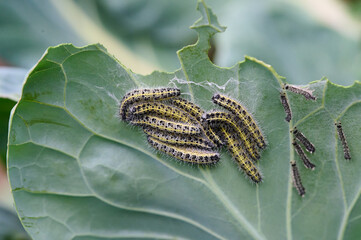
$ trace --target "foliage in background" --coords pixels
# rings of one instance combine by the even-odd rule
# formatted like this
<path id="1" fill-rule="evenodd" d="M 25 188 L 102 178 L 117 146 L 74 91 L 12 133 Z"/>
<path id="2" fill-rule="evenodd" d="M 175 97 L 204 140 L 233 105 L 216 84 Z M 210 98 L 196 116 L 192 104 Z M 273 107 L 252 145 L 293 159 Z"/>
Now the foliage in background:
<path id="1" fill-rule="evenodd" d="M 13 212 L 4 207 L 0 206 L 0 239 L 5 240 L 30 240 L 30 238 L 24 230 L 20 222 L 18 217 L 15 212 Z"/>
<path id="2" fill-rule="evenodd" d="M 359 122 L 361 110 L 361 85 L 358 81 L 348 89 L 325 80 L 314 82 L 308 86 L 318 98 L 316 102 L 306 100 L 301 96 L 288 94 L 295 119 L 288 124 L 284 120 L 284 112 L 279 99 L 283 79 L 269 65 L 250 57 L 230 68 L 220 68 L 210 62 L 207 56 L 208 42 L 214 34 L 225 30 L 201 0 L 198 7 L 203 17 L 191 27 L 199 33 L 199 41 L 177 52 L 182 69 L 171 73 L 157 72 L 145 76 L 132 73 L 115 59 L 100 45 L 77 48 L 68 44 L 50 48 L 29 75 L 25 83 L 21 99 L 12 113 L 9 138 L 9 175 L 17 209 L 23 223 L 34 239 L 47 239 L 51 235 L 54 239 L 147 238 L 228 239 L 331 239 L 335 237 L 351 239 L 358 235 L 360 222 L 360 184 L 361 150 L 358 146 L 361 133 Z M 223 92 L 242 101 L 254 115 L 263 129 L 269 143 L 259 163 L 265 177 L 264 182 L 256 186 L 249 183 L 239 172 L 226 151 L 222 151 L 222 160 L 217 166 L 200 168 L 183 165 L 147 147 L 144 136 L 138 129 L 118 120 L 117 116 L 119 100 L 130 89 L 156 86 L 179 86 L 186 97 L 208 110 L 216 107 L 210 100 L 214 92 Z M 315 171 L 305 170 L 291 147 L 290 129 L 296 125 L 318 148 L 311 158 L 317 166 Z M 296 160 L 300 166 L 300 170 L 307 193 L 304 199 L 300 198 L 292 187 L 289 160 Z M 335 120 L 341 120 L 348 138 L 353 160 L 348 162 L 343 159 L 342 149 L 338 140 L 334 124 Z"/>
<path id="3" fill-rule="evenodd" d="M 28 70 L 24 69 L 11 67 L 0 67 L 0 159 L 2 163 L 5 163 L 5 159 L 8 131 L 8 124 L 11 110 L 18 100 L 19 100 L 21 93 L 22 84 L 25 79 L 26 74 Z"/>

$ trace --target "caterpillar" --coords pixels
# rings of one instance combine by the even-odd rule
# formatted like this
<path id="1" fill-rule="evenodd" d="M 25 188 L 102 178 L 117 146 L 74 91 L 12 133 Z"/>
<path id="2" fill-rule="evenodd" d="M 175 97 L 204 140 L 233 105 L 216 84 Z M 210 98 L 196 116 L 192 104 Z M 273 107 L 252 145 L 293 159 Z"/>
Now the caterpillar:
<path id="1" fill-rule="evenodd" d="M 141 103 L 134 105 L 130 107 L 129 112 L 134 116 L 139 116 L 146 115 L 150 113 L 154 113 L 160 116 L 168 117 L 172 119 L 184 122 L 191 123 L 193 123 L 192 122 L 189 115 L 185 112 L 175 107 L 171 106 L 158 102 L 144 102 L 146 103 Z"/>
<path id="2" fill-rule="evenodd" d="M 293 92 L 297 94 L 303 95 L 307 100 L 316 100 L 316 97 L 312 95 L 312 91 L 304 89 L 302 89 L 298 87 L 293 85 L 286 84 L 284 85 L 284 89 L 285 89 L 289 91 Z"/>
<path id="3" fill-rule="evenodd" d="M 214 131 L 211 127 L 206 124 L 202 124 L 202 119 L 201 119 L 204 112 L 200 107 L 193 103 L 185 99 L 179 98 L 174 98 L 169 100 L 169 103 L 186 112 L 192 116 L 198 123 L 201 127 L 201 130 L 206 138 L 207 138 L 209 142 L 213 143 L 214 146 L 216 146 L 220 147 L 223 143 L 220 138 Z"/>
<path id="4" fill-rule="evenodd" d="M 178 96 L 180 96 L 180 89 L 176 88 L 158 88 L 154 89 L 136 89 L 125 94 L 125 95 L 121 101 L 120 106 L 120 111 L 119 109 L 121 120 L 126 121 L 127 119 L 127 111 L 129 106 L 134 103 L 142 101 L 151 101 L 162 100 L 172 98 Z"/>
<path id="5" fill-rule="evenodd" d="M 253 182 L 257 183 L 262 182 L 262 177 L 259 171 L 253 163 L 247 156 L 242 147 L 234 136 L 228 131 L 224 127 L 220 127 L 220 131 L 222 132 L 224 138 L 228 149 L 232 155 L 234 159 L 240 167 Z"/>
<path id="6" fill-rule="evenodd" d="M 280 94 L 281 102 L 283 106 L 284 110 L 286 114 L 285 120 L 289 123 L 292 118 L 292 113 L 286 96 L 284 92 L 281 92 Z"/>
<path id="7" fill-rule="evenodd" d="M 301 197 L 305 197 L 304 196 L 306 192 L 305 191 L 304 185 L 303 187 L 302 183 L 298 168 L 295 161 L 291 161 L 291 169 L 293 184 L 296 189 Z"/>
<path id="8" fill-rule="evenodd" d="M 149 135 L 147 139 L 149 144 L 157 150 L 161 151 L 180 160 L 193 164 L 205 165 L 209 165 L 214 164 L 218 162 L 220 157 L 218 152 L 209 151 L 193 148 L 186 148 L 168 144 L 160 141 L 150 136 Z"/>
<path id="9" fill-rule="evenodd" d="M 181 98 L 172 98 L 174 99 L 170 99 L 169 102 L 170 103 L 178 108 L 183 110 L 189 114 L 193 117 L 199 122 L 201 121 L 201 118 L 204 113 L 204 112 L 200 107 L 193 103 L 185 99 Z"/>
<path id="10" fill-rule="evenodd" d="M 313 144 L 306 138 L 304 134 L 299 131 L 295 126 L 294 129 L 292 131 L 293 135 L 305 146 L 306 150 L 310 152 L 310 153 L 314 153 L 316 149 L 315 148 Z"/>
<path id="11" fill-rule="evenodd" d="M 241 140 L 247 151 L 247 152 L 252 159 L 256 161 L 260 158 L 260 156 L 256 147 L 257 146 L 248 135 L 248 134 L 243 127 L 243 129 L 238 126 L 236 117 L 229 113 L 219 111 L 216 111 L 212 112 L 206 113 L 202 116 L 203 120 L 212 125 L 213 124 L 217 125 L 222 124 L 222 125 L 232 129 L 232 130 L 228 131 L 231 132 L 237 135 Z"/>
<path id="12" fill-rule="evenodd" d="M 213 145 L 212 145 L 204 139 L 204 138 L 192 135 L 187 135 L 177 134 L 179 135 L 169 133 L 152 128 L 148 127 L 147 127 L 142 130 L 147 134 L 147 135 L 162 142 L 179 146 L 189 146 L 202 149 L 208 149 L 208 150 L 212 149 Z"/>
<path id="13" fill-rule="evenodd" d="M 344 157 L 346 160 L 350 160 L 351 159 L 350 152 L 346 139 L 346 138 L 343 131 L 342 127 L 341 122 L 336 122 L 335 125 L 336 126 L 339 138 L 343 146 L 344 156 Z"/>
<path id="14" fill-rule="evenodd" d="M 255 139 L 256 142 L 258 147 L 262 149 L 266 147 L 266 144 L 265 139 L 261 132 L 260 128 L 259 128 L 254 120 L 251 115 L 240 103 L 226 96 L 219 94 L 215 94 L 212 98 L 213 102 L 218 105 L 223 107 L 231 112 L 239 118 L 249 130 L 253 139 Z"/>
<path id="15" fill-rule="evenodd" d="M 130 122 L 135 125 L 139 125 L 151 127 L 156 129 L 163 130 L 173 133 L 186 134 L 198 134 L 200 133 L 200 129 L 197 125 L 193 125 L 186 123 L 177 122 L 157 117 L 155 116 L 147 115 L 142 118 L 137 119 L 137 118 L 132 119 Z"/>
<path id="16" fill-rule="evenodd" d="M 299 156 L 302 160 L 304 164 L 305 167 L 309 169 L 313 170 L 315 169 L 315 165 L 311 162 L 310 161 L 303 150 L 302 149 L 300 145 L 295 141 L 295 138 L 292 143 L 294 147 L 295 150 Z"/>

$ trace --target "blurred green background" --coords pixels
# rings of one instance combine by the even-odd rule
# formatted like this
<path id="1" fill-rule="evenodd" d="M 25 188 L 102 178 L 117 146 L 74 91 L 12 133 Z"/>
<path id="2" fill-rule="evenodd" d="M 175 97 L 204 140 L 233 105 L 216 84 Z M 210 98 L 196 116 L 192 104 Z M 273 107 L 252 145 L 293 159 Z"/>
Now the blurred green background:
<path id="1" fill-rule="evenodd" d="M 26 75 L 41 57 L 48 47 L 64 43 L 72 43 L 77 46 L 100 42 L 125 66 L 137 73 L 147 74 L 155 70 L 170 71 L 180 68 L 176 51 L 187 45 L 194 43 L 197 39 L 196 33 L 188 28 L 199 16 L 196 10 L 196 0 L 76 0 L 0 0 L 0 205 L 13 211 L 12 200 L 5 170 L 7 127 L 10 112 L 20 95 L 23 81 Z M 350 85 L 356 80 L 361 79 L 361 1 L 349 0 L 281 0 L 256 1 L 248 0 L 207 0 L 207 4 L 212 7 L 221 24 L 227 26 L 227 31 L 215 37 L 212 42 L 212 48 L 209 54 L 212 61 L 221 66 L 231 66 L 248 55 L 255 57 L 273 66 L 279 74 L 287 78 L 288 82 L 295 84 L 305 84 L 326 76 L 333 82 L 343 85 Z M 20 227 L 15 227 L 20 223 L 13 220 L 13 228 L 0 224 L 0 239 L 26 239 Z M 0 212 L 0 220 L 10 216 L 5 210 Z"/>

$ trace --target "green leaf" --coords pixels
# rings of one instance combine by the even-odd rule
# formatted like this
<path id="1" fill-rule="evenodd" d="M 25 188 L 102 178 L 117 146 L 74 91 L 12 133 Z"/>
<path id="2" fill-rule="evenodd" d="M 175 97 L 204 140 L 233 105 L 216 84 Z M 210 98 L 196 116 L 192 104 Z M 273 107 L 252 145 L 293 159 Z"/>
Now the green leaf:
<path id="1" fill-rule="evenodd" d="M 360 112 L 361 84 L 358 82 L 347 88 L 333 84 L 327 80 L 313 82 L 308 86 L 319 99 L 314 102 L 304 100 L 303 96 L 288 93 L 295 119 L 289 124 L 284 121 L 285 114 L 279 99 L 279 93 L 283 80 L 270 66 L 250 56 L 230 68 L 220 68 L 210 62 L 207 55 L 210 38 L 216 33 L 224 30 L 212 12 L 201 0 L 197 6 L 203 17 L 192 26 L 199 35 L 198 43 L 179 50 L 178 55 L 182 68 L 173 73 L 155 72 L 147 76 L 137 75 L 126 69 L 99 44 L 78 48 L 68 44 L 50 48 L 30 74 L 24 86 L 22 96 L 11 117 L 8 154 L 8 171 L 16 207 L 26 229 L 34 239 L 105 239 L 144 238 L 167 239 L 329 239 L 340 238 L 350 239 L 358 234 L 360 223 L 360 183 L 361 151 L 358 146 L 361 129 L 358 123 Z M 214 92 L 222 92 L 243 102 L 258 121 L 269 143 L 261 158 L 259 165 L 265 178 L 263 184 L 255 185 L 250 183 L 237 168 L 226 151 L 222 151 L 221 161 L 216 167 L 200 168 L 182 164 L 151 149 L 147 144 L 141 130 L 118 120 L 119 101 L 126 92 L 136 87 L 177 86 L 182 89 L 183 96 L 195 102 L 207 111 L 216 107 L 210 100 Z M 290 129 L 296 125 L 315 145 L 317 150 L 310 158 L 317 166 L 315 171 L 305 170 L 291 147 Z M 297 160 L 307 193 L 303 200 L 292 187 L 289 160 Z M 344 158 L 334 125 L 335 120 L 341 120 L 351 149 L 352 160 L 348 162 Z"/>
<path id="2" fill-rule="evenodd" d="M 27 72 L 25 69 L 9 67 L 0 67 L 0 160 L 5 164 L 7 143 L 8 129 L 8 125 L 10 116 L 10 112 L 13 107 L 20 98 L 21 92 L 22 84 L 25 78 Z"/>

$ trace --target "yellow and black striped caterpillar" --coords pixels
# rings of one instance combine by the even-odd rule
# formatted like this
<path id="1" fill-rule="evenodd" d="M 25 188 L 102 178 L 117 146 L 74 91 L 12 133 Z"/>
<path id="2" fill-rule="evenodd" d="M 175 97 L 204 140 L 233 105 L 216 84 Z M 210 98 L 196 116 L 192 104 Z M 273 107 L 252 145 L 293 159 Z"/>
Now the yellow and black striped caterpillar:
<path id="1" fill-rule="evenodd" d="M 217 94 L 213 96 L 213 101 L 219 105 L 230 111 L 228 112 L 215 111 L 206 113 L 199 106 L 187 100 L 180 97 L 180 90 L 176 88 L 159 88 L 157 89 L 138 89 L 128 92 L 123 98 L 120 105 L 120 115 L 122 120 L 134 125 L 138 125 L 142 127 L 144 132 L 147 136 L 148 143 L 155 149 L 184 162 L 200 165 L 213 165 L 219 161 L 219 148 L 224 145 L 232 155 L 238 165 L 254 183 L 258 183 L 262 181 L 262 177 L 259 171 L 253 162 L 260 158 L 259 150 L 266 146 L 265 140 L 259 128 L 250 114 L 236 101 L 227 97 Z"/>

